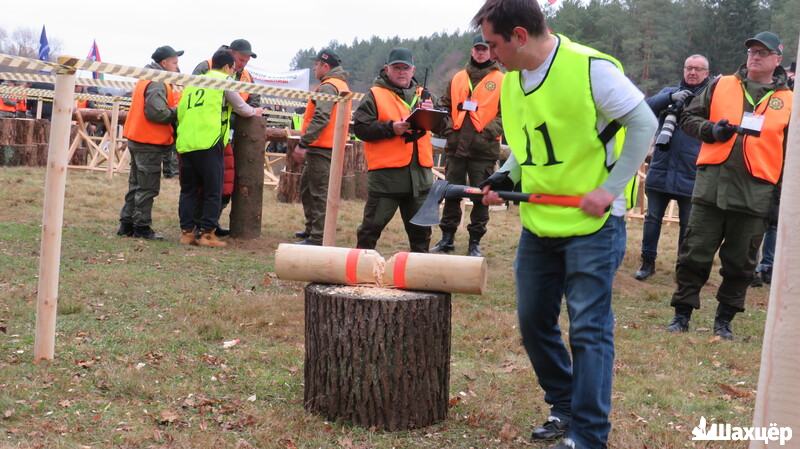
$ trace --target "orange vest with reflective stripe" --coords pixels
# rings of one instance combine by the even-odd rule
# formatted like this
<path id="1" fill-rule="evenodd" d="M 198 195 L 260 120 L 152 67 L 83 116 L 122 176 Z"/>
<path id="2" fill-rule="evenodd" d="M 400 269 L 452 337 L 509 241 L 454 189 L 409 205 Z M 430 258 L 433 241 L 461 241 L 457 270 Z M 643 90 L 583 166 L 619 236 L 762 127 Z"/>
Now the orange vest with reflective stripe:
<path id="1" fill-rule="evenodd" d="M 333 146 L 333 139 L 337 113 L 337 108 L 334 106 L 328 124 L 324 127 L 318 138 L 308 146 L 331 149 Z M 301 131 L 304 135 L 314 115 L 316 104 L 314 100 L 309 100 L 304 115 Z M 349 87 L 345 81 L 337 78 L 330 78 L 323 81 L 320 85 L 329 84 L 335 87 L 339 93 L 350 93 Z M 318 86 L 317 91 L 320 91 Z"/>
<path id="2" fill-rule="evenodd" d="M 13 113 L 17 111 L 16 105 L 9 105 L 5 104 L 4 98 L 0 98 L 0 111 L 9 112 Z M 13 101 L 13 98 L 8 98 L 8 99 Z"/>
<path id="3" fill-rule="evenodd" d="M 742 143 L 745 163 L 749 173 L 755 178 L 775 184 L 779 181 L 783 169 L 785 129 L 788 125 L 792 107 L 792 92 L 788 90 L 781 90 L 773 93 L 770 98 L 760 103 L 755 110 L 754 114 L 765 116 L 760 136 L 744 135 Z M 732 125 L 740 125 L 744 111 L 744 91 L 740 80 L 734 76 L 722 76 L 717 84 L 711 100 L 709 121 L 716 122 L 726 117 Z M 734 135 L 727 142 L 702 143 L 696 165 L 717 165 L 726 161 L 738 136 Z"/>
<path id="4" fill-rule="evenodd" d="M 252 77 L 246 69 L 243 69 L 238 80 L 239 81 L 244 82 L 253 83 Z M 246 103 L 249 98 L 250 94 L 245 92 L 239 92 L 239 94 Z M 210 71 L 212 67 L 212 59 L 206 60 Z"/>
<path id="5" fill-rule="evenodd" d="M 395 136 L 391 138 L 374 141 L 365 141 L 364 148 L 368 170 L 405 167 L 411 163 L 414 147 L 414 142 L 406 143 L 403 136 Z M 404 121 L 410 114 L 409 107 L 391 90 L 374 85 L 370 90 L 375 98 L 378 115 L 377 119 L 382 122 L 389 121 Z M 431 139 L 431 134 L 428 132 L 416 141 L 419 153 L 418 157 L 420 165 L 424 167 L 432 167 L 433 163 Z M 422 88 L 418 87 L 418 94 L 421 94 Z"/>
<path id="6" fill-rule="evenodd" d="M 464 118 L 468 114 L 476 130 L 481 133 L 486 125 L 498 115 L 501 86 L 504 75 L 498 70 L 493 70 L 488 74 L 470 91 L 470 79 L 466 70 L 461 70 L 452 78 L 450 91 L 451 97 L 451 114 L 454 130 L 459 130 L 463 123 Z M 477 102 L 478 106 L 476 111 L 459 110 L 458 105 L 470 99 Z"/>
<path id="7" fill-rule="evenodd" d="M 170 124 L 156 123 L 148 120 L 145 114 L 145 92 L 151 80 L 139 80 L 136 85 L 133 92 L 130 109 L 127 115 L 123 130 L 123 136 L 135 142 L 146 144 L 166 146 L 174 143 L 174 127 Z M 177 104 L 177 98 L 170 84 L 165 84 L 167 93 L 167 103 L 169 107 L 175 107 Z"/>

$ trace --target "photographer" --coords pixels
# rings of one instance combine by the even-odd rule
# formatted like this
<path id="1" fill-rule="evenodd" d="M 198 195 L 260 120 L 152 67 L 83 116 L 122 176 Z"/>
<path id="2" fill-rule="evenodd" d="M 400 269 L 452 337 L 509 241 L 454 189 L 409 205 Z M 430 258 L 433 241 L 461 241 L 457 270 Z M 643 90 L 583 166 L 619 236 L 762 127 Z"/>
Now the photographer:
<path id="1" fill-rule="evenodd" d="M 775 194 L 781 183 L 789 120 L 792 108 L 792 92 L 788 89 L 786 72 L 780 65 L 783 47 L 778 36 L 770 32 L 762 32 L 745 42 L 747 62 L 735 74 L 716 78 L 685 108 L 680 120 L 681 126 L 689 134 L 703 140 L 697 161 L 698 171 L 692 197 L 692 207 L 684 243 L 681 247 L 676 272 L 677 287 L 672 297 L 671 306 L 675 308 L 675 315 L 667 330 L 673 332 L 687 331 L 692 311 L 700 307 L 699 293 L 710 274 L 715 254 L 720 251 L 722 281 L 716 293 L 718 305 L 714 322 L 714 334 L 723 339 L 733 339 L 731 322 L 736 313 L 744 311 L 746 290 L 752 280 L 759 247 L 767 225 L 767 218 L 774 202 Z"/>
<path id="2" fill-rule="evenodd" d="M 647 197 L 647 213 L 644 223 L 642 243 L 642 265 L 635 274 L 636 280 L 645 280 L 655 272 L 655 261 L 663 216 L 670 200 L 674 199 L 678 203 L 680 228 L 679 239 L 679 246 L 683 239 L 691 207 L 691 197 L 694 184 L 696 169 L 695 163 L 700 147 L 701 142 L 677 128 L 677 120 L 684 106 L 707 85 L 709 72 L 708 60 L 703 55 L 692 55 L 686 59 L 683 69 L 683 78 L 678 86 L 665 87 L 657 94 L 645 100 L 659 119 L 659 130 L 656 136 L 655 147 L 647 174 L 645 189 Z"/>

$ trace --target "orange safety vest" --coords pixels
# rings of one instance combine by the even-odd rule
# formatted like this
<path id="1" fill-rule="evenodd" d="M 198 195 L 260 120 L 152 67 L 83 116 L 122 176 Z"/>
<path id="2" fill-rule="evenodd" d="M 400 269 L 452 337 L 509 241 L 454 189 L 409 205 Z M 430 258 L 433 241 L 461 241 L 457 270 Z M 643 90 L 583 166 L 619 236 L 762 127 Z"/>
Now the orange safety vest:
<path id="1" fill-rule="evenodd" d="M 27 101 L 26 97 L 22 97 L 17 101 L 16 110 L 19 112 L 26 112 L 27 110 Z"/>
<path id="2" fill-rule="evenodd" d="M 238 80 L 242 82 L 253 83 L 252 77 L 246 69 L 243 69 Z M 249 98 L 250 94 L 245 92 L 239 92 L 239 94 L 246 103 Z M 212 66 L 212 58 L 207 61 L 209 69 L 211 71 Z"/>
<path id="3" fill-rule="evenodd" d="M 174 143 L 173 128 L 172 124 L 155 123 L 147 119 L 145 115 L 145 92 L 151 80 L 139 80 L 136 85 L 133 92 L 130 109 L 127 115 L 123 130 L 123 136 L 135 142 L 146 144 L 166 146 Z M 170 84 L 165 84 L 167 93 L 167 105 L 174 108 L 177 104 L 176 96 Z"/>
<path id="4" fill-rule="evenodd" d="M 470 78 L 466 70 L 461 70 L 452 78 L 450 91 L 452 103 L 451 112 L 454 130 L 460 130 L 467 112 L 477 132 L 482 132 L 486 125 L 498 115 L 499 105 L 501 87 L 504 76 L 499 70 L 492 70 L 472 89 Z M 468 100 L 476 101 L 478 106 L 476 111 L 459 110 L 458 106 Z"/>
<path id="5" fill-rule="evenodd" d="M 414 142 L 406 142 L 402 136 L 395 136 L 390 138 L 373 141 L 366 141 L 364 147 L 368 170 L 405 167 L 411 162 L 414 148 Z M 411 112 L 408 105 L 395 93 L 388 89 L 374 85 L 370 90 L 375 98 L 378 115 L 377 119 L 382 122 L 389 121 L 404 121 Z M 419 164 L 424 167 L 433 167 L 431 132 L 427 133 L 416 141 L 419 154 Z M 422 88 L 418 86 L 417 93 L 421 96 Z"/>
<path id="6" fill-rule="evenodd" d="M 0 98 L 0 111 L 9 112 L 13 113 L 17 111 L 16 105 L 9 105 L 5 104 L 5 100 L 4 102 L 2 98 Z M 14 99 L 9 97 L 9 101 Z"/>
<path id="7" fill-rule="evenodd" d="M 76 99 L 75 104 L 76 109 L 79 109 L 88 108 L 88 100 L 77 100 Z"/>
<path id="8" fill-rule="evenodd" d="M 337 113 L 337 108 L 334 107 L 328 123 L 323 129 L 318 138 L 313 142 L 308 145 L 310 146 L 331 149 L 333 146 L 333 139 Z M 309 99 L 304 116 L 301 131 L 304 135 L 314 115 L 316 106 L 316 102 Z M 335 87 L 339 93 L 350 93 L 349 87 L 345 81 L 337 78 L 330 78 L 323 81 L 320 85 L 329 84 Z M 318 86 L 316 91 L 320 91 Z"/>
<path id="9" fill-rule="evenodd" d="M 792 92 L 788 90 L 781 90 L 774 93 L 755 107 L 755 114 L 764 116 L 763 126 L 759 137 L 744 135 L 742 143 L 745 162 L 748 172 L 754 177 L 775 184 L 779 181 L 783 169 L 785 130 L 789 122 L 792 106 Z M 741 81 L 736 76 L 722 76 L 717 84 L 711 100 L 709 120 L 715 122 L 727 118 L 732 125 L 740 125 L 744 111 L 745 96 Z M 738 135 L 734 135 L 727 142 L 702 143 L 696 165 L 718 165 L 727 160 Z"/>

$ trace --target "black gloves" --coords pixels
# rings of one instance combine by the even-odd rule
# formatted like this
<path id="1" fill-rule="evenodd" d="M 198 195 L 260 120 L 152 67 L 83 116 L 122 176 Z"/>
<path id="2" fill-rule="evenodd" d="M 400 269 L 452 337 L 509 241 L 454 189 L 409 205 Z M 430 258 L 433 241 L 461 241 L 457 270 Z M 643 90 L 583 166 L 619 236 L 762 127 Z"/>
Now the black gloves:
<path id="1" fill-rule="evenodd" d="M 684 102 L 693 95 L 691 91 L 689 90 L 683 89 L 685 90 L 679 90 L 675 92 L 670 95 L 670 98 L 673 103 Z"/>
<path id="2" fill-rule="evenodd" d="M 490 176 L 485 180 L 477 186 L 482 189 L 486 186 L 490 186 L 492 190 L 497 191 L 513 191 L 514 187 L 514 182 L 509 176 L 509 172 L 505 171 L 497 171 Z"/>
<path id="3" fill-rule="evenodd" d="M 738 126 L 730 125 L 727 119 L 722 119 L 714 124 L 712 130 L 712 134 L 715 140 L 719 142 L 724 142 L 730 139 L 736 132 Z"/>

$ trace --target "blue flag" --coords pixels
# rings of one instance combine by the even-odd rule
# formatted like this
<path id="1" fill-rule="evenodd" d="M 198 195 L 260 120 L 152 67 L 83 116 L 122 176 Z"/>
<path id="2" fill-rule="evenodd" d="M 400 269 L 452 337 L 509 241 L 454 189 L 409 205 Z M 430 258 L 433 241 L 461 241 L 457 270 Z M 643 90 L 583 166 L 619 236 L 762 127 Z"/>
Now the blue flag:
<path id="1" fill-rule="evenodd" d="M 50 48 L 48 42 L 44 24 L 42 30 L 40 37 L 38 56 L 39 60 L 47 61 L 49 58 Z"/>

